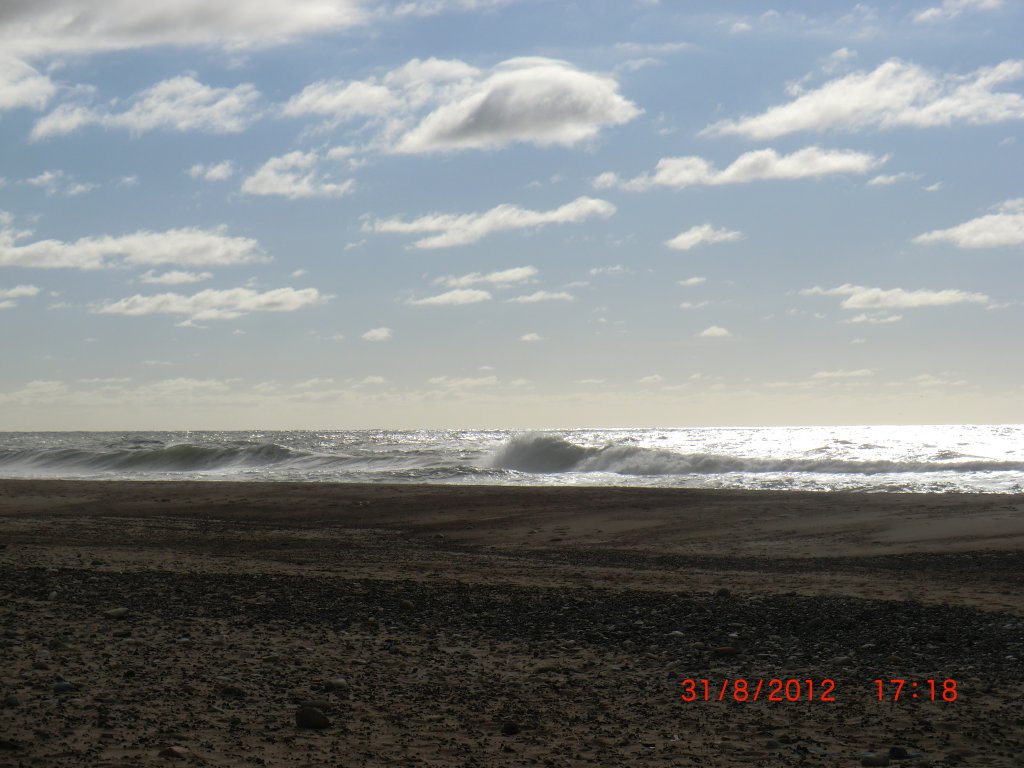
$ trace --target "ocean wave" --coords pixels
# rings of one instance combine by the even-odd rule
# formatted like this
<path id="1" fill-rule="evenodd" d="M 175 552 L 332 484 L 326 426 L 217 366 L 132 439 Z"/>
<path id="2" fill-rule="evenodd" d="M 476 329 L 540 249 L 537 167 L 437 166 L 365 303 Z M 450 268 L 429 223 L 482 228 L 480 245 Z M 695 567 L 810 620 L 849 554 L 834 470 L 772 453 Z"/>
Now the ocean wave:
<path id="1" fill-rule="evenodd" d="M 286 462 L 308 455 L 276 444 L 261 444 L 238 446 L 201 446 L 187 443 L 157 448 L 141 448 L 101 451 L 66 448 L 0 450 L 0 466 L 55 471 L 104 472 L 199 472 L 230 468 L 267 466 Z"/>
<path id="2" fill-rule="evenodd" d="M 965 461 L 899 461 L 885 460 L 857 461 L 823 458 L 756 458 L 705 453 L 684 453 L 610 442 L 602 446 L 583 446 L 572 443 L 556 435 L 541 433 L 532 433 L 513 437 L 501 447 L 491 459 L 491 466 L 501 469 L 538 474 L 575 472 L 584 473 L 600 472 L 627 475 L 707 475 L 737 473 L 802 473 L 825 474 L 888 474 L 949 472 L 958 473 L 1007 471 L 1024 472 L 1024 462 L 1011 462 L 980 459 Z"/>

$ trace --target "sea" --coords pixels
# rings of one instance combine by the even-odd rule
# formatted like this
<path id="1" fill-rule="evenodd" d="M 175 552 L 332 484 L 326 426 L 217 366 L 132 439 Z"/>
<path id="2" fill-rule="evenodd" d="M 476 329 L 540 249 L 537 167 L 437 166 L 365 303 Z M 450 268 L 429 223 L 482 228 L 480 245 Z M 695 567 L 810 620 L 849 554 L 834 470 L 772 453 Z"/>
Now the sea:
<path id="1" fill-rule="evenodd" d="M 939 425 L 935 426 L 828 426 L 729 428 L 589 429 L 529 431 L 491 430 L 346 431 L 0 432 L 0 477 L 108 480 L 164 480 L 467 484 L 526 486 L 630 486 L 822 491 L 1024 493 L 1024 425 Z"/>

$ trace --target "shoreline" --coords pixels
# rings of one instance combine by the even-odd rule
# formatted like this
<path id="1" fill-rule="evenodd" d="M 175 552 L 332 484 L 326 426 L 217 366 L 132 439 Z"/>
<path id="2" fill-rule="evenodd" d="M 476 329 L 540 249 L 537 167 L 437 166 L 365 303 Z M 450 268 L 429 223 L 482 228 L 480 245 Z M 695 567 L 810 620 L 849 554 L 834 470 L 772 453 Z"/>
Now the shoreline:
<path id="1" fill-rule="evenodd" d="M 0 707 L 0 766 L 40 765 L 375 766 L 740 766 L 859 765 L 868 755 L 917 768 L 957 763 L 1002 768 L 1024 762 L 1024 668 L 1024 496 L 733 491 L 729 490 L 106 481 L 0 480 L 0 699 L 17 701 Z M 759 681 L 834 681 L 837 701 L 775 701 L 681 701 L 684 680 Z M 878 701 L 874 680 L 956 680 L 957 701 Z M 305 701 L 330 721 L 324 730 L 297 727 L 296 715 Z"/>

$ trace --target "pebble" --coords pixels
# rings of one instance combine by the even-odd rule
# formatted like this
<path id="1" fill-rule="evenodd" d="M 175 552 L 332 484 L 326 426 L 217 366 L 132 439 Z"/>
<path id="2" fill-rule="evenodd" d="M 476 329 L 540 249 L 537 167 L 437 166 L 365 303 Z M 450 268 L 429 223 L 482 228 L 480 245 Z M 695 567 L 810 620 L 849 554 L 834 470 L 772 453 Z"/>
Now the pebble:
<path id="1" fill-rule="evenodd" d="M 715 593 L 716 596 L 724 597 L 728 596 L 732 593 L 728 588 L 723 587 L 718 589 Z"/>
<path id="2" fill-rule="evenodd" d="M 125 618 L 129 612 L 129 608 L 125 607 L 117 607 L 103 612 L 104 617 L 112 619 L 118 619 Z"/>
<path id="3" fill-rule="evenodd" d="M 400 607 L 405 610 L 411 610 L 414 608 L 414 604 L 411 600 L 407 599 L 402 599 L 399 603 Z"/>
<path id="4" fill-rule="evenodd" d="M 889 747 L 889 757 L 893 759 L 901 760 L 909 758 L 908 750 L 902 747 L 896 746 Z"/>
<path id="5" fill-rule="evenodd" d="M 317 708 L 309 706 L 302 706 L 295 712 L 295 719 L 297 728 L 321 730 L 330 727 L 330 722 L 321 710 Z"/>
<path id="6" fill-rule="evenodd" d="M 173 745 L 165 748 L 158 753 L 159 757 L 178 759 L 187 759 L 190 755 L 190 751 L 181 746 Z"/>
<path id="7" fill-rule="evenodd" d="M 869 755 L 862 758 L 860 762 L 861 766 L 889 766 L 890 762 L 889 757 L 885 755 Z"/>
<path id="8" fill-rule="evenodd" d="M 735 647 L 731 646 L 720 646 L 712 649 L 712 654 L 716 656 L 734 656 L 739 654 L 739 650 Z"/>
<path id="9" fill-rule="evenodd" d="M 58 693 L 67 693 L 79 690 L 80 686 L 77 684 L 66 681 L 59 681 L 54 683 L 52 687 L 53 692 Z"/>
<path id="10" fill-rule="evenodd" d="M 347 679 L 343 677 L 338 677 L 330 680 L 325 684 L 325 689 L 328 691 L 339 691 L 348 688 L 349 683 Z"/>
<path id="11" fill-rule="evenodd" d="M 22 702 L 19 697 L 13 694 L 9 694 L 4 698 L 2 703 L 4 708 L 14 708 L 20 706 Z"/>
<path id="12" fill-rule="evenodd" d="M 514 721 L 506 721 L 502 727 L 502 734 L 506 736 L 510 736 L 518 734 L 520 731 L 519 725 Z"/>
<path id="13" fill-rule="evenodd" d="M 675 630 L 668 633 L 669 638 L 670 637 L 684 637 L 685 635 L 684 633 L 678 630 Z"/>

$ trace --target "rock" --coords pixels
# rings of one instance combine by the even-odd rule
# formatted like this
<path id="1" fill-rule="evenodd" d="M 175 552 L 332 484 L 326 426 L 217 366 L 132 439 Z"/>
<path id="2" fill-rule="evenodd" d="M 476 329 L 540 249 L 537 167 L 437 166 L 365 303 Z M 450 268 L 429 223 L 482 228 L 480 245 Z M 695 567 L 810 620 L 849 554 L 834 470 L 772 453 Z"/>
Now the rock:
<path id="1" fill-rule="evenodd" d="M 49 665 L 45 661 L 39 660 L 34 660 L 31 667 L 35 670 L 45 671 L 50 669 Z"/>
<path id="2" fill-rule="evenodd" d="M 0 750 L 5 750 L 14 751 L 22 749 L 22 745 L 16 741 L 4 738 L 0 738 Z"/>
<path id="3" fill-rule="evenodd" d="M 860 762 L 861 766 L 889 766 L 890 764 L 889 757 L 885 755 L 868 755 L 863 757 Z"/>
<path id="4" fill-rule="evenodd" d="M 126 617 L 129 613 L 129 608 L 125 607 L 118 607 L 103 612 L 104 618 L 115 619 L 121 619 Z"/>
<path id="5" fill-rule="evenodd" d="M 52 687 L 53 692 L 57 694 L 74 692 L 80 690 L 80 685 L 66 681 L 59 681 L 54 683 Z"/>
<path id="6" fill-rule="evenodd" d="M 11 694 L 4 698 L 2 703 L 3 707 L 8 708 L 15 708 L 21 705 L 21 701 L 18 696 Z"/>
<path id="7" fill-rule="evenodd" d="M 896 746 L 889 747 L 889 757 L 892 759 L 902 760 L 910 757 L 908 750 L 902 747 Z"/>
<path id="8" fill-rule="evenodd" d="M 739 654 L 739 650 L 735 647 L 731 646 L 721 646 L 712 649 L 712 655 L 722 657 L 731 656 L 735 656 Z"/>
<path id="9" fill-rule="evenodd" d="M 183 747 L 174 745 L 165 748 L 158 753 L 158 757 L 177 759 L 185 759 L 190 757 L 190 751 Z"/>
<path id="10" fill-rule="evenodd" d="M 715 595 L 721 597 L 725 597 L 730 596 L 731 592 L 728 588 L 723 587 L 718 589 L 715 593 Z"/>
<path id="11" fill-rule="evenodd" d="M 326 691 L 333 691 L 335 692 L 347 689 L 349 687 L 349 683 L 347 679 L 343 677 L 337 677 L 326 682 L 324 686 Z"/>
<path id="12" fill-rule="evenodd" d="M 222 698 L 233 699 L 241 699 L 245 698 L 245 692 L 240 687 L 233 685 L 225 685 L 220 688 L 219 693 Z"/>
<path id="13" fill-rule="evenodd" d="M 684 633 L 678 630 L 675 630 L 668 633 L 669 638 L 670 637 L 684 637 L 685 635 Z"/>
<path id="14" fill-rule="evenodd" d="M 415 607 L 413 602 L 408 599 L 403 599 L 399 601 L 399 606 L 404 610 L 411 610 Z"/>
<path id="15" fill-rule="evenodd" d="M 298 728 L 320 730 L 330 727 L 330 722 L 321 710 L 317 708 L 309 706 L 302 706 L 296 711 L 295 718 L 296 724 Z"/>
<path id="16" fill-rule="evenodd" d="M 520 730 L 518 723 L 514 721 L 506 721 L 502 727 L 502 734 L 506 736 L 510 736 L 518 734 Z"/>

